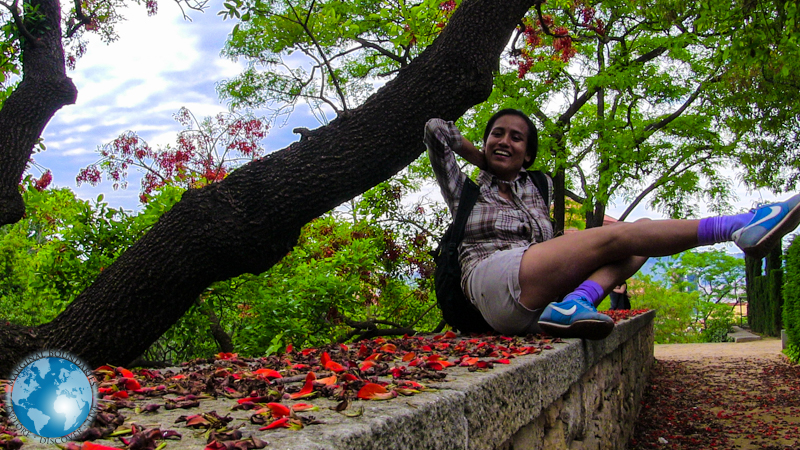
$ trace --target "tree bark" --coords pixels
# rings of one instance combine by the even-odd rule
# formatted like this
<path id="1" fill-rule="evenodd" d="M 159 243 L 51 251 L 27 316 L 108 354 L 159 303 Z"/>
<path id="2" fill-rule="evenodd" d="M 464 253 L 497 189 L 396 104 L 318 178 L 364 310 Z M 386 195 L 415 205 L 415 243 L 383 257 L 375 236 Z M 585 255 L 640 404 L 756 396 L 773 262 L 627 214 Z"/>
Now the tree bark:
<path id="1" fill-rule="evenodd" d="M 41 341 L 32 344 L 69 351 L 93 366 L 104 364 L 127 364 L 142 353 L 155 340 L 176 322 L 210 283 L 242 274 L 263 272 L 280 260 L 295 244 L 302 225 L 394 175 L 423 152 L 422 132 L 425 122 L 433 116 L 455 121 L 469 108 L 487 99 L 492 89 L 493 73 L 499 68 L 499 58 L 515 27 L 535 0 L 467 0 L 461 5 L 436 41 L 366 102 L 299 142 L 238 169 L 220 183 L 188 192 L 149 232 L 111 265 L 54 320 L 36 330 Z M 12 350 L 0 364 L 0 375 L 25 355 Z"/>
<path id="2" fill-rule="evenodd" d="M 7 99 L 0 110 L 0 187 L 0 225 L 15 223 L 24 215 L 24 205 L 18 187 L 34 147 L 38 142 L 45 127 L 57 110 L 64 106 L 76 102 L 77 90 L 71 79 L 67 77 L 62 43 L 61 20 L 61 8 L 59 0 L 31 0 L 30 4 L 42 14 L 43 20 L 37 27 L 28 30 L 36 40 L 22 38 L 22 64 L 23 76 L 19 85 Z"/>

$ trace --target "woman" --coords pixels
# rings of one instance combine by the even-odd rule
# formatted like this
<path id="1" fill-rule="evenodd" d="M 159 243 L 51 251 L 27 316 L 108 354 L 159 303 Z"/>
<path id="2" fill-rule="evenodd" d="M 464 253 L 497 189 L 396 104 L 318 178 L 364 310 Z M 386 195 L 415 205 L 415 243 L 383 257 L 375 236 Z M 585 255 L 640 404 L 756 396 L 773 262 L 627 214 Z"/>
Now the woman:
<path id="1" fill-rule="evenodd" d="M 614 329 L 614 321 L 608 316 L 597 312 L 596 305 L 615 287 L 637 272 L 648 257 L 670 255 L 702 245 L 733 241 L 748 254 L 763 256 L 800 222 L 800 194 L 785 202 L 765 206 L 744 214 L 695 220 L 644 220 L 585 230 L 554 238 L 547 205 L 525 172 L 535 159 L 538 147 L 537 130 L 529 118 L 519 110 L 503 109 L 490 118 L 485 129 L 482 152 L 464 138 L 451 122 L 432 118 L 426 125 L 424 138 L 436 178 L 451 212 L 455 212 L 466 177 L 457 164 L 454 153 L 481 169 L 478 178 L 480 194 L 466 227 L 460 251 L 463 291 L 497 332 L 508 334 L 524 334 L 544 331 L 554 336 L 603 339 Z"/>
<path id="2" fill-rule="evenodd" d="M 622 284 L 615 287 L 609 295 L 611 305 L 609 309 L 612 310 L 631 310 L 630 296 L 627 290 L 627 283 L 623 282 Z"/>

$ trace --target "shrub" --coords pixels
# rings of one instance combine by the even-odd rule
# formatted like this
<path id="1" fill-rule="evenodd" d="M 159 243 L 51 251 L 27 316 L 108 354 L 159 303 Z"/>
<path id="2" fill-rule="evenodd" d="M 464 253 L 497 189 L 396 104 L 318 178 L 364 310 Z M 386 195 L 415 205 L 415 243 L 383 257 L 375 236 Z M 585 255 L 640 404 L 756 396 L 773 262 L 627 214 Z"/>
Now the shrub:
<path id="1" fill-rule="evenodd" d="M 698 331 L 695 316 L 695 305 L 698 300 L 697 292 L 689 293 L 680 292 L 665 287 L 653 281 L 647 275 L 629 281 L 629 291 L 632 295 L 631 304 L 634 309 L 654 309 L 657 313 L 654 322 L 654 339 L 656 344 L 679 343 L 692 343 L 702 341 Z"/>

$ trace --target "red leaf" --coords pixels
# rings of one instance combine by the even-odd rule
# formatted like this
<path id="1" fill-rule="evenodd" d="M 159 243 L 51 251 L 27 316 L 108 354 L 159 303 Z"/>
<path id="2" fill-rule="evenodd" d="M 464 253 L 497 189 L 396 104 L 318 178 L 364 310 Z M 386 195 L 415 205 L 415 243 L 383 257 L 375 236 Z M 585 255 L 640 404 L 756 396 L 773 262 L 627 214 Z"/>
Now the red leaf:
<path id="1" fill-rule="evenodd" d="M 134 377 L 134 374 L 129 370 L 122 367 L 117 367 L 116 370 L 119 374 L 123 376 L 123 377 L 132 378 Z"/>
<path id="2" fill-rule="evenodd" d="M 396 347 L 394 344 L 388 343 L 390 344 L 386 344 L 381 347 L 380 350 L 386 353 L 395 353 L 396 351 Z"/>
<path id="3" fill-rule="evenodd" d="M 331 375 L 331 376 L 324 378 L 315 380 L 318 384 L 329 386 L 330 385 L 336 384 L 338 380 L 336 375 Z"/>
<path id="4" fill-rule="evenodd" d="M 260 396 L 256 397 L 249 397 L 238 399 L 237 402 L 238 404 L 242 404 L 250 402 L 255 403 L 260 403 L 265 401 L 270 398 L 269 397 L 263 396 Z"/>
<path id="5" fill-rule="evenodd" d="M 359 390 L 357 397 L 359 398 L 369 400 L 386 400 L 392 398 L 397 395 L 392 392 L 388 391 L 382 386 L 378 384 L 374 383 L 368 383 Z"/>
<path id="6" fill-rule="evenodd" d="M 326 367 L 327 363 L 331 362 L 331 359 L 328 353 L 327 352 L 323 352 L 322 356 L 321 354 L 320 364 L 324 367 Z"/>
<path id="7" fill-rule="evenodd" d="M 119 450 L 121 449 L 113 447 L 97 444 L 90 441 L 86 441 L 85 443 L 84 441 L 81 447 L 81 450 Z"/>
<path id="8" fill-rule="evenodd" d="M 293 405 L 291 409 L 296 412 L 306 411 L 313 410 L 318 410 L 318 408 L 313 405 L 305 403 L 298 403 L 294 405 Z"/>
<path id="9" fill-rule="evenodd" d="M 282 378 L 282 375 L 278 372 L 276 370 L 264 368 L 260 368 L 262 369 L 259 369 L 254 372 L 255 374 L 265 378 Z"/>
<path id="10" fill-rule="evenodd" d="M 479 359 L 476 357 L 465 357 L 459 365 L 463 367 L 474 365 L 478 363 Z"/>
<path id="11" fill-rule="evenodd" d="M 119 391 L 114 393 L 110 396 L 113 398 L 121 399 L 125 399 L 129 397 L 127 391 Z"/>
<path id="12" fill-rule="evenodd" d="M 288 344 L 285 351 L 287 353 L 292 353 L 293 351 L 293 346 L 292 344 Z"/>
<path id="13" fill-rule="evenodd" d="M 407 362 L 416 358 L 416 354 L 412 352 L 409 352 L 405 354 L 402 359 L 403 362 Z"/>
<path id="14" fill-rule="evenodd" d="M 338 363 L 334 361 L 328 361 L 328 363 L 326 363 L 324 367 L 327 369 L 332 371 L 338 373 L 345 371 L 345 368 Z"/>
<path id="15" fill-rule="evenodd" d="M 291 415 L 291 410 L 286 406 L 282 404 L 272 402 L 274 403 L 268 403 L 266 406 L 271 410 L 273 418 L 279 418 Z"/>
<path id="16" fill-rule="evenodd" d="M 447 331 L 444 336 L 444 337 L 449 339 L 458 337 L 457 336 L 457 334 L 452 331 Z"/>
<path id="17" fill-rule="evenodd" d="M 288 417 L 284 417 L 274 421 L 268 425 L 264 427 L 259 428 L 259 431 L 261 431 L 278 428 L 289 428 L 290 426 Z"/>
<path id="18" fill-rule="evenodd" d="M 134 390 L 141 389 L 141 385 L 140 384 L 136 379 L 132 378 L 123 378 L 126 389 L 130 390 Z"/>
<path id="19" fill-rule="evenodd" d="M 360 369 L 361 371 L 365 371 L 377 365 L 373 360 L 366 360 L 361 364 Z"/>
<path id="20" fill-rule="evenodd" d="M 316 378 L 315 372 L 309 372 L 307 376 L 306 375 L 306 380 L 304 385 L 302 389 L 298 392 L 290 395 L 290 399 L 294 399 L 307 397 L 313 394 L 313 383 Z"/>

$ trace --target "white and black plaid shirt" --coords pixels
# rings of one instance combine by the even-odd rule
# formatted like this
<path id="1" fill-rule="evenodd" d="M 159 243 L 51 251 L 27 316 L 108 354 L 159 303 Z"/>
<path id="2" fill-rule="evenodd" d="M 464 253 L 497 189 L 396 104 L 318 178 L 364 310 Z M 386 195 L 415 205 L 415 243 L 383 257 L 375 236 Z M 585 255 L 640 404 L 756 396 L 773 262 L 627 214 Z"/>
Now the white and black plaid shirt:
<path id="1" fill-rule="evenodd" d="M 482 169 L 477 180 L 480 190 L 478 199 L 467 222 L 460 250 L 459 260 L 462 268 L 462 285 L 478 263 L 497 251 L 528 246 L 533 243 L 546 241 L 553 237 L 553 231 L 549 216 L 549 208 L 525 170 L 521 168 L 520 173 L 511 187 L 512 192 L 511 201 L 500 196 L 497 177 Z M 466 176 L 459 168 L 453 150 L 461 146 L 461 134 L 453 123 L 438 119 L 431 119 L 426 125 L 424 138 L 433 170 L 451 214 L 455 216 Z M 552 181 L 548 178 L 548 191 L 552 199 Z"/>

